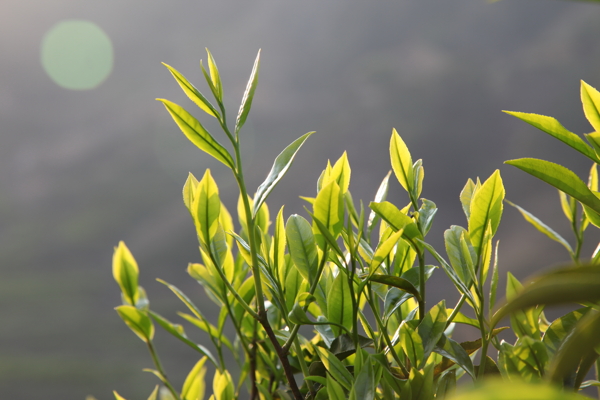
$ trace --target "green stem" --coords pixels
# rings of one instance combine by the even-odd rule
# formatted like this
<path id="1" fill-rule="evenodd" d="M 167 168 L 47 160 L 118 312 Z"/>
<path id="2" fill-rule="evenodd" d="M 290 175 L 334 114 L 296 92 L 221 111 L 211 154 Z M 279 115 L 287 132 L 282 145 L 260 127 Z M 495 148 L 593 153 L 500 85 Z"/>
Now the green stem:
<path id="1" fill-rule="evenodd" d="M 155 366 L 157 370 L 161 375 L 164 380 L 163 382 L 172 395 L 175 400 L 181 400 L 177 392 L 169 381 L 159 359 L 153 344 L 151 340 L 147 340 L 147 344 Z"/>
<path id="2" fill-rule="evenodd" d="M 392 356 L 407 379 L 410 373 L 404 364 L 403 364 L 398 355 L 395 351 L 391 341 L 387 332 L 387 327 L 383 323 L 378 313 L 374 311 L 377 310 L 376 309 L 373 303 L 373 299 L 368 297 L 367 296 L 367 300 L 371 308 L 374 312 L 375 317 L 378 328 L 385 341 Z"/>
<path id="3" fill-rule="evenodd" d="M 298 359 L 303 375 L 306 377 L 310 376 L 309 369 L 304 359 L 301 346 L 297 337 L 296 337 L 294 341 L 294 347 L 295 347 Z M 305 381 L 308 387 L 310 394 L 310 398 L 315 399 L 317 394 L 316 393 L 312 382 L 308 381 Z"/>
<path id="4" fill-rule="evenodd" d="M 419 289 L 420 299 L 418 300 L 419 312 L 419 320 L 422 321 L 425 316 L 425 286 L 426 288 L 425 281 L 425 271 L 424 252 L 419 251 L 417 252 L 419 263 L 419 275 L 420 279 L 419 282 Z"/>
<path id="5" fill-rule="evenodd" d="M 316 277 L 311 286 L 309 290 L 309 294 L 313 295 L 316 289 L 323 270 L 327 259 L 328 247 L 327 243 L 325 245 L 322 258 L 318 268 Z M 300 328 L 299 324 L 293 327 L 289 337 L 283 346 L 283 350 L 286 354 L 288 352 Z M 308 308 L 308 304 L 303 308 L 306 313 Z"/>

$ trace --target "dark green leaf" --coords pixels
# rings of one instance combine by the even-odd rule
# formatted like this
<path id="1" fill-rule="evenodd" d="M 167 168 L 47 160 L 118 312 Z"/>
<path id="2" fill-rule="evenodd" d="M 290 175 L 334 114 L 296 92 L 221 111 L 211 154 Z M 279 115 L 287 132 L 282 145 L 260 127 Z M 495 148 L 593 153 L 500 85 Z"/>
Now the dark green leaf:
<path id="1" fill-rule="evenodd" d="M 377 282 L 386 285 L 395 287 L 409 293 L 413 295 L 418 299 L 420 299 L 419 293 L 415 286 L 409 281 L 403 278 L 395 276 L 386 275 L 378 274 L 374 274 L 369 279 L 370 281 Z"/>
<path id="2" fill-rule="evenodd" d="M 439 354 L 451 360 L 462 368 L 474 379 L 476 378 L 473 364 L 471 359 L 466 351 L 460 344 L 444 335 L 442 335 L 435 347 L 434 351 Z"/>
<path id="3" fill-rule="evenodd" d="M 349 286 L 345 274 L 339 272 L 329 290 L 327 297 L 327 317 L 329 321 L 334 322 L 345 327 L 349 330 L 351 329 L 353 321 L 353 304 Z M 337 336 L 341 333 L 339 328 L 335 327 L 331 327 Z"/>

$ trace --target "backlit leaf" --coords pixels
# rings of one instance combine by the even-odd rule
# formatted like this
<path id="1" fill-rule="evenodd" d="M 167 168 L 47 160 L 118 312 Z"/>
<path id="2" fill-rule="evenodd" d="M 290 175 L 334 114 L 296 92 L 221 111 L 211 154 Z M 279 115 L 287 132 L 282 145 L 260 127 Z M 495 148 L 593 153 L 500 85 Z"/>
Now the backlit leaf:
<path id="1" fill-rule="evenodd" d="M 196 87 L 192 84 L 178 71 L 165 63 L 161 63 L 166 67 L 167 67 L 175 79 L 189 99 L 193 101 L 197 106 L 208 114 L 218 119 L 221 118 L 219 114 L 211 103 L 200 93 Z"/>
<path id="2" fill-rule="evenodd" d="M 552 117 L 529 113 L 505 111 L 503 112 L 516 117 L 545 132 L 573 148 L 594 161 L 598 161 L 599 160 L 592 148 L 588 145 L 577 135 L 571 132 L 561 125 L 559 121 Z M 584 94 L 582 84 L 582 101 Z"/>
<path id="3" fill-rule="evenodd" d="M 581 83 L 581 98 L 585 115 L 588 120 L 593 127 L 595 131 L 600 131 L 600 93 L 594 88 L 582 80 Z"/>
<path id="4" fill-rule="evenodd" d="M 393 129 L 390 144 L 390 154 L 392 167 L 395 175 L 402 186 L 407 192 L 411 192 L 413 184 L 413 162 L 408 148 L 395 129 Z"/>
<path id="5" fill-rule="evenodd" d="M 217 141 L 213 137 L 202 125 L 200 122 L 179 105 L 164 99 L 156 99 L 161 102 L 165 107 L 181 130 L 190 141 L 203 151 L 212 156 L 230 168 L 234 169 L 234 163 L 232 158 L 228 151 Z"/>
<path id="6" fill-rule="evenodd" d="M 470 215 L 468 226 L 469 236 L 472 244 L 481 261 L 482 249 L 485 242 L 485 234 L 488 224 L 491 224 L 491 232 L 493 237 L 497 229 L 502 215 L 505 190 L 502 181 L 499 170 L 496 170 L 481 186 L 474 194 L 471 202 Z"/>
<path id="7" fill-rule="evenodd" d="M 286 235 L 290 254 L 295 265 L 298 270 L 307 281 L 311 284 L 316 277 L 318 258 L 317 248 L 311 226 L 307 220 L 298 215 L 294 214 L 288 218 L 286 225 Z"/>
<path id="8" fill-rule="evenodd" d="M 530 213 L 519 206 L 507 200 L 506 201 L 507 203 L 514 207 L 520 212 L 527 222 L 531 224 L 539 231 L 547 236 L 551 239 L 558 242 L 566 248 L 570 253 L 574 253 L 569 243 L 557 233 L 549 227 L 536 217 Z"/>
<path id="9" fill-rule="evenodd" d="M 152 340 L 154 333 L 154 327 L 151 320 L 146 313 L 132 306 L 127 305 L 123 305 L 115 308 L 116 311 L 130 329 L 142 340 L 147 343 Z"/>
<path id="10" fill-rule="evenodd" d="M 181 395 L 182 400 L 204 400 L 205 385 L 204 377 L 206 372 L 206 368 L 204 365 L 207 359 L 205 356 L 198 361 L 187 376 L 182 388 Z"/>
<path id="11" fill-rule="evenodd" d="M 123 241 L 121 241 L 114 251 L 112 267 L 113 271 L 113 277 L 120 287 L 124 297 L 130 305 L 135 305 L 138 297 L 138 281 L 139 269 L 136 261 L 131 253 Z"/>
<path id="12" fill-rule="evenodd" d="M 345 274 L 340 272 L 334 280 L 329 290 L 327 298 L 327 317 L 329 321 L 334 322 L 346 327 L 349 331 L 351 329 L 353 320 L 353 310 L 351 293 Z M 340 327 L 332 326 L 333 331 L 336 336 L 340 334 Z"/>
<path id="13" fill-rule="evenodd" d="M 284 149 L 276 158 L 267 178 L 265 180 L 257 189 L 255 197 L 255 202 L 253 208 L 253 216 L 255 216 L 258 210 L 273 189 L 285 174 L 290 167 L 296 154 L 307 138 L 315 132 L 309 132 L 297 139 Z"/>
<path id="14" fill-rule="evenodd" d="M 235 130 L 236 135 L 240 130 L 244 124 L 251 108 L 252 102 L 256 88 L 258 83 L 258 79 L 260 66 L 260 50 L 259 50 L 253 66 L 251 74 L 245 90 L 240 107 L 236 121 Z"/>
<path id="15" fill-rule="evenodd" d="M 583 181 L 574 173 L 570 170 L 560 165 L 550 162 L 542 160 L 530 158 L 521 158 L 523 159 L 509 160 L 504 163 L 512 165 L 542 180 L 569 195 L 595 211 L 600 213 L 600 200 L 594 195 Z"/>
<path id="16" fill-rule="evenodd" d="M 313 205 L 314 214 L 312 218 L 319 220 L 327 229 L 335 240 L 341 232 L 344 226 L 344 204 L 341 190 L 335 181 L 331 181 L 325 186 L 321 190 L 318 194 Z M 316 225 L 313 230 L 315 234 L 315 239 L 320 248 L 324 249 L 325 243 L 325 239 L 320 232 Z"/>
<path id="17" fill-rule="evenodd" d="M 209 169 L 207 169 L 203 178 L 197 185 L 193 208 L 195 209 L 195 223 L 199 238 L 205 249 L 209 247 L 213 237 L 217 233 L 221 202 L 219 197 L 219 193 L 217 185 L 212 176 Z"/>

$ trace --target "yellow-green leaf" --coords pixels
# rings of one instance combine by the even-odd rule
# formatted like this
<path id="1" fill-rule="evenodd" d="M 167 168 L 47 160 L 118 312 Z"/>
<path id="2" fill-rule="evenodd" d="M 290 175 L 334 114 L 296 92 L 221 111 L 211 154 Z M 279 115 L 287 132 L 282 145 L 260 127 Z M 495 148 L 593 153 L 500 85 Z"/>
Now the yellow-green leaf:
<path id="1" fill-rule="evenodd" d="M 201 242 L 207 249 L 212 241 L 213 236 L 217 233 L 221 202 L 219 196 L 218 186 L 212 177 L 209 169 L 207 169 L 204 176 L 197 186 L 194 198 L 195 220 L 196 228 Z"/>
<path id="2" fill-rule="evenodd" d="M 181 130 L 190 141 L 203 151 L 212 156 L 230 168 L 234 169 L 234 163 L 232 158 L 228 151 L 217 141 L 213 137 L 202 125 L 197 119 L 180 106 L 165 99 L 156 99 L 161 102 L 165 107 Z"/>
<path id="3" fill-rule="evenodd" d="M 314 218 L 318 220 L 327 228 L 333 239 L 337 239 L 344 226 L 344 204 L 341 190 L 336 181 L 331 181 L 324 187 L 321 190 L 318 194 L 313 205 Z M 320 248 L 324 250 L 325 240 L 317 226 L 313 226 L 313 232 L 315 235 L 315 239 Z"/>
<path id="4" fill-rule="evenodd" d="M 255 91 L 258 83 L 258 79 L 260 66 L 260 49 L 254 63 L 252 71 L 244 93 L 240 107 L 236 121 L 235 130 L 236 135 L 240 130 L 244 124 L 250 111 Z"/>
<path id="5" fill-rule="evenodd" d="M 485 234 L 488 224 L 491 224 L 491 230 L 492 236 L 495 234 L 501 219 L 503 208 L 503 203 L 505 192 L 499 170 L 496 170 L 481 186 L 474 194 L 471 202 L 470 211 L 470 216 L 468 226 L 469 236 L 476 253 L 481 260 L 481 251 L 485 241 Z"/>
<path id="6" fill-rule="evenodd" d="M 189 99 L 193 101 L 197 106 L 208 114 L 218 119 L 220 118 L 219 114 L 211 103 L 200 93 L 196 87 L 192 84 L 178 71 L 165 63 L 161 63 L 166 67 L 167 67 L 175 79 Z"/>
<path id="7" fill-rule="evenodd" d="M 152 340 L 154 333 L 154 327 L 150 318 L 146 313 L 132 306 L 127 305 L 123 305 L 115 308 L 119 315 L 130 329 L 142 340 L 147 343 Z"/>
<path id="8" fill-rule="evenodd" d="M 181 392 L 181 396 L 182 400 L 204 400 L 205 385 L 204 377 L 206 372 L 206 368 L 204 365 L 208 357 L 203 357 L 197 362 L 188 375 L 185 381 Z"/>
<path id="9" fill-rule="evenodd" d="M 120 287 L 124 297 L 130 305 L 135 305 L 138 298 L 138 281 L 139 269 L 136 261 L 123 241 L 121 241 L 115 249 L 113 256 L 113 277 Z"/>
<path id="10" fill-rule="evenodd" d="M 588 120 L 593 127 L 595 131 L 600 131 L 600 93 L 594 88 L 582 80 L 581 83 L 581 98 L 585 115 Z"/>
<path id="11" fill-rule="evenodd" d="M 413 162 L 408 148 L 395 129 L 393 129 L 390 144 L 390 150 L 391 162 L 394 173 L 402 186 L 407 192 L 411 192 L 414 179 L 413 174 Z"/>
<path id="12" fill-rule="evenodd" d="M 213 392 L 216 400 L 235 400 L 234 393 L 235 388 L 231 376 L 228 371 L 225 370 L 221 371 L 216 369 L 213 381 Z"/>

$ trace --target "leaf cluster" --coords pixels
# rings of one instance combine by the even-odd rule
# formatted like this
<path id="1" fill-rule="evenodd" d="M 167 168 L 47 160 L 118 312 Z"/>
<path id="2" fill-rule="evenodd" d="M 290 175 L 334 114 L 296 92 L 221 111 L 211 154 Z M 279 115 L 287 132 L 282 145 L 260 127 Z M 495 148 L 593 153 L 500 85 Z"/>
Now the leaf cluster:
<path id="1" fill-rule="evenodd" d="M 115 248 L 112 273 L 122 292 L 122 305 L 115 309 L 129 328 L 147 345 L 155 367 L 149 370 L 160 382 L 148 399 L 203 400 L 207 367 L 214 371 L 211 400 L 238 399 L 441 399 L 452 396 L 458 379 L 480 381 L 495 377 L 521 382 L 523 392 L 546 393 L 546 398 L 575 399 L 575 394 L 562 394 L 553 387 L 540 385 L 543 380 L 575 390 L 600 383 L 596 380 L 584 382 L 585 375 L 598 359 L 600 316 L 600 282 L 599 251 L 588 261 L 580 261 L 581 241 L 588 224 L 600 226 L 600 204 L 596 163 L 600 162 L 600 133 L 586 135 L 589 145 L 551 118 L 531 114 L 511 113 L 571 146 L 595 162 L 587 185 L 566 168 L 542 160 L 526 159 L 507 161 L 560 189 L 563 212 L 573 225 L 576 241 L 575 247 L 530 213 L 512 203 L 538 230 L 564 246 L 576 264 L 535 278 L 523 286 L 509 272 L 506 299 L 495 313 L 498 281 L 498 242 L 494 240 L 504 211 L 505 191 L 499 170 L 484 180 L 469 178 L 459 196 L 466 218 L 465 227 L 454 225 L 444 232 L 445 256 L 429 243 L 427 237 L 438 209 L 433 201 L 421 197 L 425 171 L 421 159 L 415 161 L 400 134 L 393 129 L 389 147 L 391 168 L 369 205 L 354 201 L 350 191 L 351 167 L 346 153 L 333 163 L 328 162 L 318 180 L 316 193 L 305 197 L 308 219 L 298 214 L 286 215 L 283 206 L 275 215 L 265 202 L 312 132 L 300 136 L 277 156 L 264 182 L 252 193 L 246 187 L 239 145 L 258 82 L 260 51 L 256 59 L 232 131 L 227 121 L 222 81 L 214 57 L 208 51 L 208 71 L 200 64 L 214 104 L 172 66 L 166 66 L 189 99 L 208 115 L 217 119 L 232 150 L 225 148 L 191 113 L 171 101 L 159 99 L 190 142 L 228 167 L 239 188 L 236 222 L 221 200 L 218 185 L 208 169 L 199 180 L 190 173 L 183 188 L 183 199 L 196 229 L 200 259 L 188 265 L 187 273 L 202 286 L 207 296 L 220 311 L 216 321 L 206 318 L 206 308 L 171 284 L 159 279 L 185 306 L 178 316 L 213 343 L 212 350 L 198 343 L 179 325 L 153 311 L 144 290 L 138 283 L 139 267 L 123 241 Z M 155 324 L 197 352 L 199 358 L 180 391 L 172 385 L 160 361 L 153 341 Z M 449 307 L 444 300 L 432 306 L 427 304 L 427 279 L 441 269 L 461 296 L 457 304 Z M 595 130 L 600 131 L 600 94 L 585 83 L 581 88 L 585 113 Z M 507 388 L 491 383 L 455 398 L 507 398 Z M 574 302 L 583 306 L 549 323 L 543 312 L 545 304 Z M 396 205 L 386 199 L 392 174 L 407 194 L 407 204 Z M 479 339 L 461 343 L 451 337 L 456 324 L 463 324 L 478 333 Z M 508 314 L 517 339 L 514 345 L 498 339 L 498 333 L 510 328 L 496 326 Z M 235 363 L 240 372 L 232 377 L 230 363 Z M 228 320 L 234 328 L 233 333 L 224 329 Z"/>

